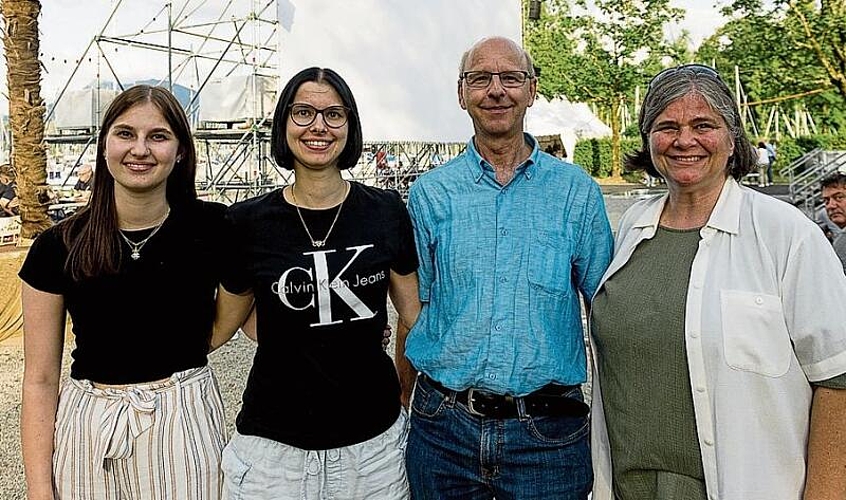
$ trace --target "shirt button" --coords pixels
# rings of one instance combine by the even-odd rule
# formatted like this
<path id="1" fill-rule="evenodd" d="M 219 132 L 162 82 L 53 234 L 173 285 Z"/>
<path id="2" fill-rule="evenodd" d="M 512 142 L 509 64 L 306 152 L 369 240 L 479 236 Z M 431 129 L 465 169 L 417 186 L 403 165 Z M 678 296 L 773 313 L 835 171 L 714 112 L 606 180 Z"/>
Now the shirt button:
<path id="1" fill-rule="evenodd" d="M 502 330 L 502 326 L 501 324 L 497 324 L 495 327 L 495 328 L 497 331 L 501 331 Z"/>
<path id="2" fill-rule="evenodd" d="M 489 380 L 490 378 L 491 380 L 496 379 L 496 374 L 489 374 L 488 376 Z"/>
<path id="3" fill-rule="evenodd" d="M 707 439 L 704 439 L 704 444 L 707 446 L 713 446 L 713 440 L 709 438 L 705 438 Z"/>
<path id="4" fill-rule="evenodd" d="M 510 232 L 506 229 L 502 229 L 501 231 L 501 235 L 503 236 L 507 236 L 509 233 Z"/>
<path id="5" fill-rule="evenodd" d="M 690 334 L 691 338 L 695 338 L 693 339 L 699 338 L 699 333 L 696 331 L 691 331 Z"/>
<path id="6" fill-rule="evenodd" d="M 500 280 L 501 283 L 506 283 L 508 282 L 508 278 L 506 277 L 501 277 Z"/>
<path id="7" fill-rule="evenodd" d="M 704 386 L 697 386 L 696 389 L 696 391 L 700 393 L 704 393 L 706 389 L 705 388 Z"/>
<path id="8" fill-rule="evenodd" d="M 762 297 L 756 297 L 755 299 L 755 303 L 759 305 L 763 304 L 763 302 L 764 302 Z"/>

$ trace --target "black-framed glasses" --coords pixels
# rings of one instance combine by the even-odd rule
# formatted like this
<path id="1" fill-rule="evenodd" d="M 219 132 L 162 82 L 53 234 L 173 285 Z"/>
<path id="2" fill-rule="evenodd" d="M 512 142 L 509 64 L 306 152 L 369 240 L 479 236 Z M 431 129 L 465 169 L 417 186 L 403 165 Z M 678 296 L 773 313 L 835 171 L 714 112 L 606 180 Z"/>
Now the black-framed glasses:
<path id="1" fill-rule="evenodd" d="M 718 80 L 722 81 L 722 77 L 713 67 L 697 63 L 691 63 L 664 69 L 658 73 L 650 80 L 647 88 L 651 88 L 656 83 L 668 76 L 682 71 L 692 73 L 696 75 L 703 74 L 714 78 Z"/>
<path id="2" fill-rule="evenodd" d="M 329 127 L 337 129 L 343 127 L 348 121 L 351 110 L 343 106 L 332 106 L 322 109 L 318 109 L 308 104 L 298 103 L 289 105 L 291 121 L 298 126 L 305 127 L 310 126 L 315 120 L 318 114 L 322 115 L 324 123 Z"/>
<path id="3" fill-rule="evenodd" d="M 462 73 L 460 77 L 469 88 L 478 89 L 486 89 L 491 83 L 494 76 L 498 76 L 501 86 L 508 88 L 521 88 L 530 77 L 530 74 L 526 71 L 518 71 L 513 71 L 496 72 L 478 71 L 470 71 Z"/>

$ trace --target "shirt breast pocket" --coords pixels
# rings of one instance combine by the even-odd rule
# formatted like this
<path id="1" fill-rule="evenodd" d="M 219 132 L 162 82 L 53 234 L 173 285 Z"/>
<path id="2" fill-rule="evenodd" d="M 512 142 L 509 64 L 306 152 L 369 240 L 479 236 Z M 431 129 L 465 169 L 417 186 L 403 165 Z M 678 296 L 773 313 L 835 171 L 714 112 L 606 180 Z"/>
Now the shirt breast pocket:
<path id="1" fill-rule="evenodd" d="M 751 372 L 770 377 L 778 377 L 783 375 L 790 369 L 792 346 L 784 319 L 781 302 L 778 296 L 746 291 L 721 290 L 721 307 L 724 355 L 728 365 L 735 369 Z"/>
<path id="2" fill-rule="evenodd" d="M 536 234 L 531 243 L 528 255 L 528 281 L 534 286 L 554 295 L 567 295 L 570 289 L 570 276 L 571 272 L 570 259 L 570 248 L 568 242 L 560 235 L 551 233 L 547 231 L 541 231 Z"/>

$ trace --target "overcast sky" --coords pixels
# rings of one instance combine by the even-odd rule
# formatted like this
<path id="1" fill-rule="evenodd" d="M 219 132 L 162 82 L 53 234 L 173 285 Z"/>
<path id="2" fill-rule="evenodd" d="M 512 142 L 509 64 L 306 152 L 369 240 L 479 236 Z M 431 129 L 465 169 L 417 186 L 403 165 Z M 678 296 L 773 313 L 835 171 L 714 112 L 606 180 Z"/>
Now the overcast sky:
<path id="1" fill-rule="evenodd" d="M 45 99 L 52 100 L 69 79 L 76 63 L 92 39 L 101 30 L 116 0 L 44 0 L 42 4 L 42 16 L 40 20 L 42 60 L 45 72 L 42 84 L 42 94 Z M 679 28 L 671 28 L 668 32 L 672 35 L 682 28 L 689 30 L 696 44 L 713 32 L 722 22 L 717 4 L 723 4 L 728 0 L 671 0 L 674 5 L 687 9 L 687 18 Z M 118 12 L 118 18 L 146 17 L 151 16 L 160 4 L 165 4 L 165 0 L 124 0 Z M 108 71 L 92 50 L 78 73 L 71 83 L 71 88 L 80 88 L 93 79 L 99 68 L 100 74 L 107 75 Z M 1 84 L 5 95 L 5 60 L 1 60 L 0 67 Z M 194 0 L 193 4 L 207 6 L 214 3 Z M 144 67 L 144 60 L 132 62 L 139 67 Z M 249 6 L 251 0 L 237 0 L 241 4 Z"/>

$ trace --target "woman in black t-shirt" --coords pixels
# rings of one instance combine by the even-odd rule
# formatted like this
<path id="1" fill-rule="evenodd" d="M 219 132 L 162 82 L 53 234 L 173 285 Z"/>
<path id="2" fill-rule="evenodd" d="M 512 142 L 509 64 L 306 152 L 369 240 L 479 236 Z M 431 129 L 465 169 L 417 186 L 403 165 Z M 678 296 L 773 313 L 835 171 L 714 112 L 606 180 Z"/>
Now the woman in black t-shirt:
<path id="1" fill-rule="evenodd" d="M 223 225 L 224 205 L 198 201 L 195 189 L 196 155 L 187 118 L 178 101 L 164 88 L 138 85 L 118 95 L 106 111 L 98 139 L 95 177 L 90 203 L 69 218 L 44 232 L 34 242 L 21 269 L 25 359 L 21 429 L 28 498 L 34 500 L 129 498 L 140 500 L 213 500 L 219 498 L 221 486 L 220 455 L 226 439 L 222 400 L 207 360 L 218 282 L 219 259 L 214 244 Z M 72 318 L 75 341 L 70 376 L 59 389 L 66 314 Z"/>
<path id="2" fill-rule="evenodd" d="M 213 345 L 227 341 L 255 302 L 255 333 L 258 344 L 237 421 L 237 432 L 223 453 L 224 497 L 256 500 L 282 498 L 323 498 L 319 492 L 337 499 L 377 498 L 384 500 L 409 498 L 403 458 L 406 434 L 397 371 L 381 345 L 382 333 L 387 321 L 387 298 L 389 294 L 399 316 L 397 331 L 400 345 L 421 310 L 417 292 L 417 260 L 410 220 L 399 194 L 342 179 L 341 171 L 355 165 L 362 152 L 362 132 L 355 100 L 345 81 L 331 69 L 309 68 L 294 76 L 283 91 L 275 112 L 270 148 L 277 164 L 296 173 L 293 185 L 231 206 L 226 213 L 235 230 L 234 245 L 218 296 L 218 318 Z"/>

